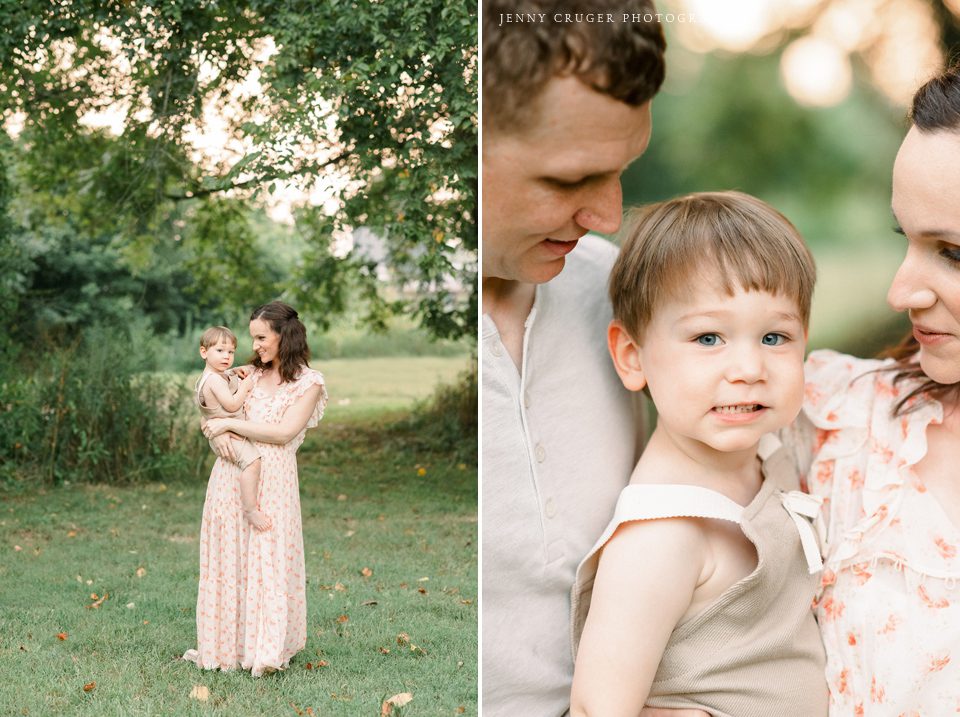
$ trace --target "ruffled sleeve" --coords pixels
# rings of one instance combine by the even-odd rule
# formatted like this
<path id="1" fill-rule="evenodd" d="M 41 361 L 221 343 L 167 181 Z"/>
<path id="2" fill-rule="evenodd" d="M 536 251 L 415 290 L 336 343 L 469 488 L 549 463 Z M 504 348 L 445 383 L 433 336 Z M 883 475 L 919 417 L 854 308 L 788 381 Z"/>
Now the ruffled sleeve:
<path id="1" fill-rule="evenodd" d="M 328 397 L 323 376 L 320 372 L 308 368 L 304 368 L 298 378 L 286 386 L 278 407 L 278 415 L 281 415 L 313 386 L 320 386 L 320 397 L 307 423 L 306 428 L 316 427 L 323 416 Z"/>
<path id="2" fill-rule="evenodd" d="M 804 413 L 813 427 L 812 461 L 806 476 L 808 491 L 823 497 L 826 526 L 826 561 L 828 568 L 835 570 L 848 563 L 886 557 L 901 562 L 916 551 L 916 544 L 903 533 L 901 524 L 905 493 L 923 491 L 912 468 L 926 453 L 926 428 L 932 422 L 940 422 L 943 410 L 937 401 L 926 401 L 904 415 L 893 416 L 894 405 L 914 386 L 906 383 L 894 385 L 893 361 L 865 360 L 828 351 L 816 351 L 807 359 Z"/>

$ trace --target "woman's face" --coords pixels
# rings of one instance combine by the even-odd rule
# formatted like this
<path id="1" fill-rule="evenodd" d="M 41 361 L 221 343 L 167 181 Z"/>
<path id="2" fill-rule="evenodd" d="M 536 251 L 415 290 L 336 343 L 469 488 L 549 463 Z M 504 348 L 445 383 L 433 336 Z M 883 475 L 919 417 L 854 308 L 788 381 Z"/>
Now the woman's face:
<path id="1" fill-rule="evenodd" d="M 914 336 L 920 344 L 920 364 L 925 374 L 940 384 L 960 383 L 960 133 L 941 131 L 922 133 L 912 127 L 899 149 L 893 172 L 892 210 L 907 241 L 906 255 L 894 278 L 887 295 L 888 302 L 895 310 L 907 312 L 912 323 Z"/>
<path id="2" fill-rule="evenodd" d="M 262 319 L 255 319 L 250 322 L 249 329 L 253 342 L 253 351 L 258 354 L 262 363 L 266 364 L 272 362 L 278 355 L 280 343 L 280 335 L 274 331 L 268 322 Z"/>

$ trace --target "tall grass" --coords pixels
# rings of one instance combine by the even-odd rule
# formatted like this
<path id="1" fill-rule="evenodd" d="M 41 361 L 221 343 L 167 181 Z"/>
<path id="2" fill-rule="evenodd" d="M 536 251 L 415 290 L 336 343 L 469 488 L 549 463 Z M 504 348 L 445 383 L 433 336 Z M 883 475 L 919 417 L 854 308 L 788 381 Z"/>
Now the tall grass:
<path id="1" fill-rule="evenodd" d="M 343 322 L 324 332 L 307 322 L 308 339 L 312 356 L 319 361 L 330 359 L 343 359 L 432 356 L 437 357 L 467 356 L 475 342 L 472 338 L 456 341 L 435 339 L 408 318 L 401 317 L 393 320 L 386 332 L 377 333 Z M 199 338 L 206 326 L 191 326 L 184 335 L 170 334 L 152 348 L 155 362 L 165 370 L 184 372 L 199 370 L 203 366 L 198 354 Z M 238 337 L 237 363 L 244 362 L 249 357 L 251 345 L 247 329 L 246 316 L 225 321 Z"/>
<path id="2" fill-rule="evenodd" d="M 437 451 L 448 451 L 463 463 L 473 465 L 477 463 L 478 416 L 478 373 L 477 362 L 473 359 L 467 369 L 460 373 L 454 382 L 437 386 L 430 397 L 416 406 L 406 422 L 415 437 L 414 442 L 418 445 Z"/>
<path id="3" fill-rule="evenodd" d="M 0 484 L 13 485 L 26 481 L 55 485 L 68 481 L 116 484 L 159 479 L 173 471 L 197 470 L 208 449 L 196 428 L 196 417 L 190 409 L 189 391 L 182 383 L 152 373 L 147 339 L 132 329 L 94 327 L 66 346 L 51 347 L 33 364 L 23 360 L 5 365 L 0 370 Z"/>

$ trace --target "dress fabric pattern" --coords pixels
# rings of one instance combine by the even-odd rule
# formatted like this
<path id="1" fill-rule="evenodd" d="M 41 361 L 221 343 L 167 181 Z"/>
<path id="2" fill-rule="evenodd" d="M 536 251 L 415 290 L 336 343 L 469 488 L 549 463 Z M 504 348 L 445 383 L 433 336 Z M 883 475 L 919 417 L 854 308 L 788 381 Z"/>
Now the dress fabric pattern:
<path id="1" fill-rule="evenodd" d="M 296 452 L 304 440 L 306 429 L 318 425 L 328 398 L 321 373 L 304 368 L 296 380 L 283 384 L 271 395 L 258 386 L 262 371 L 254 372 L 254 386 L 244 405 L 250 422 L 279 424 L 287 409 L 313 385 L 321 386 L 321 397 L 305 428 L 286 445 L 254 442 L 262 457 L 258 499 L 259 507 L 273 520 L 271 530 L 257 533 L 243 520 L 238 479 L 240 469 L 234 464 L 218 457 L 210 476 L 203 511 L 200 540 L 200 575 L 197 605 L 197 649 L 190 650 L 183 656 L 205 669 L 248 669 L 257 677 L 267 668 L 283 669 L 306 642 L 305 569 Z"/>
<path id="2" fill-rule="evenodd" d="M 823 579 L 815 606 L 826 650 L 831 716 L 935 717 L 960 712 L 960 593 L 955 589 L 960 578 L 960 533 L 912 469 L 927 453 L 926 427 L 942 421 L 942 405 L 936 401 L 916 401 L 916 410 L 893 419 L 892 406 L 916 385 L 906 381 L 893 385 L 894 371 L 886 371 L 894 362 L 861 359 L 820 350 L 810 355 L 806 368 L 805 420 L 792 427 L 794 444 L 813 451 L 806 482 L 810 492 L 822 496 L 826 532 Z"/>

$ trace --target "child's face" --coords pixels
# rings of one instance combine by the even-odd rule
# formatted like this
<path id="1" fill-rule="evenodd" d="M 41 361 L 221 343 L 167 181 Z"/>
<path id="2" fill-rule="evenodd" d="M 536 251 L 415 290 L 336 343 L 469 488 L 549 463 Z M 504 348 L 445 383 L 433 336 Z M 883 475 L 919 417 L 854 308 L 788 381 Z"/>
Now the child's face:
<path id="1" fill-rule="evenodd" d="M 667 299 L 655 310 L 638 350 L 643 375 L 658 411 L 658 425 L 671 433 L 677 441 L 695 441 L 721 453 L 753 449 L 763 434 L 787 426 L 798 414 L 802 405 L 804 378 L 803 369 L 806 334 L 796 302 L 779 294 L 738 289 L 732 297 L 718 287 L 695 288 L 682 300 Z"/>
<path id="2" fill-rule="evenodd" d="M 209 347 L 201 347 L 200 352 L 201 356 L 206 362 L 207 366 L 213 370 L 220 372 L 227 370 L 233 365 L 236 347 L 233 343 L 222 340 Z"/>

